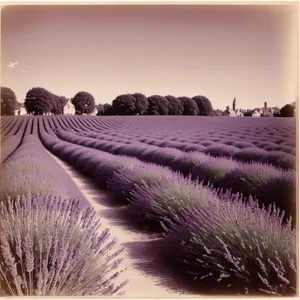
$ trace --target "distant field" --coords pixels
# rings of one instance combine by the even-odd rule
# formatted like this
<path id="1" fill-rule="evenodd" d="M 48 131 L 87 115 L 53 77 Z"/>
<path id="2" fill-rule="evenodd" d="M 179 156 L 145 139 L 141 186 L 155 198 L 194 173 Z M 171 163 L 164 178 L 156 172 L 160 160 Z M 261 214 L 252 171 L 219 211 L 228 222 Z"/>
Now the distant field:
<path id="1" fill-rule="evenodd" d="M 30 191 L 32 195 L 48 195 L 79 199 L 81 209 L 90 206 L 77 187 L 73 187 L 70 178 L 60 170 L 56 162 L 49 159 L 46 149 L 92 179 L 99 188 L 108 190 L 119 204 L 125 207 L 130 221 L 142 230 L 146 229 L 159 233 L 164 241 L 164 252 L 186 278 L 182 286 L 199 294 L 225 293 L 230 295 L 243 294 L 255 295 L 260 294 L 293 295 L 296 288 L 296 241 L 295 237 L 296 211 L 296 118 L 253 118 L 162 116 L 94 116 L 49 116 L 29 117 L 1 117 L 1 179 L 0 190 L 1 202 L 8 196 L 14 197 Z M 42 170 L 33 172 L 30 166 L 31 162 Z M 15 183 L 14 188 L 6 189 L 12 179 Z M 46 181 L 50 184 L 42 186 Z"/>

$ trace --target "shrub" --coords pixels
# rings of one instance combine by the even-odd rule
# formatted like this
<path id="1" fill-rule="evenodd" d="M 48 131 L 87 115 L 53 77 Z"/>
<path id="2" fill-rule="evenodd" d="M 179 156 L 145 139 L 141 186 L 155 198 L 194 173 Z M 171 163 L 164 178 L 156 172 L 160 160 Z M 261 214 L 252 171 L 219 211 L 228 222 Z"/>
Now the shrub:
<path id="1" fill-rule="evenodd" d="M 166 165 L 174 165 L 174 161 L 177 160 L 185 154 L 181 151 L 173 148 L 166 147 L 164 148 L 158 148 L 150 153 L 149 158 L 148 160 L 157 164 Z"/>
<path id="2" fill-rule="evenodd" d="M 247 205 L 238 197 L 227 196 L 219 201 L 210 201 L 205 205 L 199 202 L 199 207 L 185 210 L 178 218 L 177 222 L 166 227 L 164 235 L 166 242 L 166 255 L 173 257 L 192 278 L 199 281 L 199 292 L 203 292 L 203 288 L 212 286 L 216 291 L 222 289 L 222 293 L 227 291 L 231 294 L 249 294 L 294 295 L 296 290 L 296 231 L 291 229 L 290 224 L 283 224 L 281 212 L 275 207 L 270 206 L 268 210 L 259 208 L 257 202 L 250 200 Z"/>
<path id="3" fill-rule="evenodd" d="M 203 153 L 205 152 L 207 148 L 206 147 L 199 144 L 186 143 L 183 149 L 186 151 L 192 151 L 203 152 Z"/>
<path id="4" fill-rule="evenodd" d="M 21 138 L 18 136 L 13 135 L 6 138 L 5 140 L 1 145 L 1 158 L 0 163 L 1 163 L 11 155 L 17 148 L 21 141 Z"/>
<path id="5" fill-rule="evenodd" d="M 174 173 L 168 168 L 149 163 L 138 165 L 131 168 L 126 168 L 114 173 L 112 177 L 107 181 L 107 188 L 113 192 L 122 202 L 127 201 L 127 199 L 131 197 L 131 192 L 136 188 L 142 185 L 150 187 L 154 184 L 159 185 L 163 187 L 170 179 L 174 177 Z"/>
<path id="6" fill-rule="evenodd" d="M 202 163 L 207 160 L 209 156 L 202 153 L 196 152 L 187 152 L 181 157 L 180 157 L 174 161 L 174 164 L 170 167 L 174 170 L 179 171 L 184 175 L 186 176 L 190 174 L 193 168 L 197 165 Z"/>
<path id="7" fill-rule="evenodd" d="M 62 159 L 67 160 L 69 163 L 74 164 L 75 164 L 79 156 L 85 154 L 87 152 L 87 148 L 81 146 L 77 146 L 76 144 L 76 148 L 70 147 L 65 147 L 69 149 L 68 154 L 64 159 L 62 156 Z"/>
<path id="8" fill-rule="evenodd" d="M 233 141 L 232 144 L 233 146 L 238 148 L 241 149 L 247 148 L 254 147 L 254 145 L 252 143 L 248 142 L 237 141 Z"/>
<path id="9" fill-rule="evenodd" d="M 212 141 L 208 140 L 202 140 L 204 141 L 199 141 L 199 144 L 205 146 L 205 147 L 210 146 L 214 144 Z M 233 142 L 232 141 L 229 141 L 225 143 L 230 143 L 230 146 Z"/>
<path id="10" fill-rule="evenodd" d="M 266 153 L 266 154 L 262 159 L 266 161 L 266 162 L 285 169 L 296 169 L 296 157 L 290 154 L 278 151 L 273 151 Z"/>
<path id="11" fill-rule="evenodd" d="M 214 144 L 212 145 L 207 147 L 205 154 L 206 152 L 212 156 L 213 156 L 220 157 L 218 156 L 228 157 L 232 157 L 239 149 L 233 146 L 221 144 Z"/>
<path id="12" fill-rule="evenodd" d="M 56 176 L 54 176 L 48 168 L 45 168 L 43 157 L 37 157 L 35 154 L 20 156 L 15 155 L 7 159 L 3 165 L 1 165 L 0 174 L 1 181 L 0 184 L 0 199 L 4 199 L 8 196 L 12 197 L 24 194 L 30 192 L 32 196 L 36 196 L 40 194 L 48 194 L 67 196 L 67 191 L 63 185 Z"/>
<path id="13" fill-rule="evenodd" d="M 123 249 L 112 252 L 115 247 L 116 239 L 111 240 L 107 229 L 98 234 L 100 223 L 95 217 L 95 211 L 90 208 L 81 213 L 79 209 L 79 201 L 67 201 L 52 196 L 31 198 L 24 196 L 1 201 L 1 237 L 0 241 L 3 260 L 0 268 L 1 294 L 15 296 L 60 296 L 111 295 L 122 289 L 126 282 L 116 286 L 114 282 L 121 272 L 116 270 L 121 262 L 119 256 Z"/>
<path id="14" fill-rule="evenodd" d="M 274 202 L 281 210 L 285 211 L 285 217 L 292 216 L 292 225 L 295 226 L 296 222 L 296 210 L 297 212 L 296 205 L 296 175 L 294 171 L 284 172 L 280 175 L 276 176 L 273 180 L 262 185 L 260 189 L 258 189 L 257 193 L 257 197 L 259 200 L 263 200 L 263 204 L 267 205 Z"/>
<path id="15" fill-rule="evenodd" d="M 131 193 L 131 197 L 129 200 L 131 204 L 129 208 L 136 222 L 141 223 L 148 222 L 152 223 L 156 226 L 161 222 L 168 220 L 174 220 L 176 216 L 186 209 L 195 207 L 198 202 L 206 202 L 213 198 L 217 198 L 211 190 L 196 182 L 178 175 L 174 173 L 174 177 L 165 182 L 162 187 L 160 183 L 155 183 L 150 186 L 145 185 L 137 186 Z"/>
<path id="16" fill-rule="evenodd" d="M 254 147 L 252 148 L 246 148 L 236 152 L 235 154 L 234 152 L 233 158 L 238 160 L 246 162 L 255 161 L 260 161 L 267 153 L 268 152 L 264 150 L 259 148 Z"/>
<path id="17" fill-rule="evenodd" d="M 128 157 L 124 156 L 109 156 L 107 157 L 103 157 L 103 158 L 95 167 L 93 174 L 93 176 L 97 184 L 101 187 L 106 187 L 106 183 L 108 179 L 109 179 L 113 176 L 114 172 L 119 171 L 124 168 L 130 168 L 134 166 L 142 163 L 142 162 L 135 158 Z"/>
<path id="18" fill-rule="evenodd" d="M 233 170 L 233 169 L 237 167 L 237 163 L 234 161 L 230 159 L 209 157 L 206 161 L 197 165 L 193 168 L 191 173 L 192 175 L 193 180 L 197 178 L 199 181 L 203 181 L 206 184 L 210 182 L 214 184 L 215 188 L 216 187 L 218 186 L 218 182 L 229 172 Z"/>
<path id="19" fill-rule="evenodd" d="M 85 161 L 83 169 L 83 173 L 88 176 L 90 177 L 94 177 L 95 169 L 96 171 L 97 166 L 108 159 L 111 159 L 112 155 L 108 153 L 100 151 L 99 152 L 99 153 L 90 157 L 88 157 Z"/>
<path id="20" fill-rule="evenodd" d="M 252 195 L 254 196 L 261 187 L 270 182 L 276 177 L 282 175 L 281 171 L 272 166 L 259 163 L 246 163 L 244 164 L 240 164 L 234 169 L 226 174 L 223 178 L 219 180 L 219 186 L 226 189 L 231 189 L 233 193 L 239 192 L 247 196 Z"/>

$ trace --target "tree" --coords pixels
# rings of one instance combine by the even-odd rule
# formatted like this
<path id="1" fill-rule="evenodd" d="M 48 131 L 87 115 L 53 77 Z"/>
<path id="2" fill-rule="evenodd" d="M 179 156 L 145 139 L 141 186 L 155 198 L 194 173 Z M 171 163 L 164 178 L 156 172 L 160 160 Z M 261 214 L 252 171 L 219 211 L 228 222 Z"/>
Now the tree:
<path id="1" fill-rule="evenodd" d="M 287 104 L 281 108 L 280 111 L 280 116 L 283 117 L 294 117 L 294 107 L 292 105 L 288 104 Z"/>
<path id="2" fill-rule="evenodd" d="M 167 115 L 169 110 L 168 105 L 168 101 L 165 97 L 157 95 L 154 95 L 147 98 L 148 102 L 148 107 L 147 114 L 150 115 Z"/>
<path id="3" fill-rule="evenodd" d="M 105 104 L 104 105 L 104 115 L 116 115 L 116 114 L 112 105 L 107 103 Z"/>
<path id="4" fill-rule="evenodd" d="M 212 116 L 222 116 L 222 110 L 218 109 L 213 109 L 211 113 Z"/>
<path id="5" fill-rule="evenodd" d="M 169 95 L 168 95 L 164 97 L 168 102 L 168 114 L 171 115 L 182 115 L 182 114 L 184 110 L 183 103 L 177 98 L 173 96 Z"/>
<path id="6" fill-rule="evenodd" d="M 50 113 L 53 108 L 53 94 L 46 90 L 46 89 L 40 87 L 36 87 L 31 89 L 27 92 L 24 104 L 26 109 L 27 113 L 35 115 L 41 115 L 45 113 Z"/>
<path id="7" fill-rule="evenodd" d="M 95 107 L 96 108 L 98 112 L 97 113 L 98 116 L 101 115 L 105 114 L 104 113 L 104 105 L 102 104 L 99 104 L 95 105 Z"/>
<path id="8" fill-rule="evenodd" d="M 199 113 L 198 111 L 198 115 L 208 116 L 211 115 L 213 108 L 211 103 L 209 99 L 204 96 L 196 96 L 192 98 L 196 103 L 198 107 Z"/>
<path id="9" fill-rule="evenodd" d="M 85 114 L 89 114 L 94 112 L 95 108 L 95 101 L 93 96 L 89 93 L 84 91 L 81 91 L 77 93 L 71 101 L 75 108 L 76 114 L 80 115 Z"/>
<path id="10" fill-rule="evenodd" d="M 146 96 L 140 93 L 136 93 L 131 95 L 135 98 L 135 109 L 134 113 L 137 114 L 141 115 L 145 113 L 147 111 L 148 105 L 148 101 Z"/>
<path id="11" fill-rule="evenodd" d="M 1 115 L 14 115 L 14 112 L 16 108 L 17 103 L 16 96 L 13 90 L 9 88 L 5 87 L 1 87 Z"/>
<path id="12" fill-rule="evenodd" d="M 198 109 L 197 103 L 192 98 L 186 97 L 179 97 L 178 99 L 182 102 L 184 110 L 183 113 L 183 115 L 197 115 L 199 110 Z"/>
<path id="13" fill-rule="evenodd" d="M 66 97 L 62 96 L 54 95 L 54 93 L 52 97 L 53 101 L 53 105 L 51 111 L 52 113 L 56 115 L 59 114 L 63 114 L 63 112 L 64 108 L 68 101 L 68 99 Z"/>
<path id="14" fill-rule="evenodd" d="M 136 100 L 134 96 L 130 94 L 124 94 L 116 97 L 116 99 L 112 101 L 112 106 L 115 112 L 115 114 L 120 115 L 131 115 L 135 114 L 136 109 L 136 105 L 135 107 Z"/>

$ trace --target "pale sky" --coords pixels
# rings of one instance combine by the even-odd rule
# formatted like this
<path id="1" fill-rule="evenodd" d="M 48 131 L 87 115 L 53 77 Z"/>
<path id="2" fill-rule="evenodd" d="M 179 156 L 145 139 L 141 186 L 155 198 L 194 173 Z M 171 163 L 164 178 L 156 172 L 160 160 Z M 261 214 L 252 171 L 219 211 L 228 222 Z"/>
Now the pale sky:
<path id="1" fill-rule="evenodd" d="M 148 96 L 155 94 L 193 97 L 197 95 L 203 95 L 209 98 L 214 108 L 224 109 L 236 97 L 238 108 L 262 107 L 265 100 L 271 106 L 281 107 L 296 100 L 299 91 L 298 66 L 298 3 L 282 5 L 243 5 L 239 6 L 201 5 L 148 5 L 106 6 L 102 5 L 66 6 L 55 5 L 51 6 L 6 6 L 1 13 L 1 86 L 7 86 L 14 90 L 19 102 L 23 102 L 27 91 L 33 87 L 43 87 L 56 94 L 71 97 L 81 90 L 91 93 L 95 98 L 96 103 L 111 103 L 119 94 L 140 92 Z M 20 62 L 13 68 L 7 67 L 8 62 Z"/>

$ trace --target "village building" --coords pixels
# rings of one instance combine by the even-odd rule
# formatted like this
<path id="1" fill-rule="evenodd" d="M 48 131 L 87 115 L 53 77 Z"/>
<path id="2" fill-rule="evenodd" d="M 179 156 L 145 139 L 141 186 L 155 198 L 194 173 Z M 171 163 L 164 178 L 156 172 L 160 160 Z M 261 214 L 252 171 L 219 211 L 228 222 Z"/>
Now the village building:
<path id="1" fill-rule="evenodd" d="M 264 102 L 264 108 L 262 110 L 261 116 L 264 117 L 273 117 L 274 115 L 274 113 L 276 113 L 275 109 L 271 108 L 268 108 L 267 106 L 267 102 Z"/>
<path id="2" fill-rule="evenodd" d="M 234 96 L 233 105 L 232 103 L 232 108 L 231 110 L 229 106 L 227 106 L 225 111 L 223 111 L 222 116 L 238 117 L 242 117 L 245 115 L 240 111 L 242 110 L 236 109 L 236 100 Z"/>
<path id="3" fill-rule="evenodd" d="M 17 107 L 14 112 L 15 117 L 16 116 L 20 116 L 27 115 L 27 113 L 24 103 L 18 103 Z"/>
<path id="4" fill-rule="evenodd" d="M 73 104 L 72 104 L 70 100 L 69 99 L 67 103 L 64 107 L 63 112 L 64 115 L 75 115 L 75 108 Z"/>

